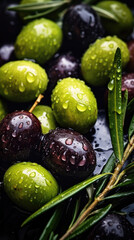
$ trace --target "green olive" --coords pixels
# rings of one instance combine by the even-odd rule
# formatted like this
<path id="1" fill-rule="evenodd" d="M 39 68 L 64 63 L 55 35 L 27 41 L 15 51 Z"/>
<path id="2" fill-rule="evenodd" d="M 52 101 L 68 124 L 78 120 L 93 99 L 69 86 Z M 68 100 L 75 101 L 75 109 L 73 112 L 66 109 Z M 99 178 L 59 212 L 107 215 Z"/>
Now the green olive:
<path id="1" fill-rule="evenodd" d="M 102 23 L 107 33 L 107 34 L 112 35 L 116 35 L 121 38 L 126 39 L 131 33 L 133 29 L 133 16 L 131 11 L 126 4 L 123 3 L 118 1 L 102 1 L 98 3 L 97 3 L 96 7 L 97 6 L 105 10 L 107 10 L 114 14 L 118 21 L 118 22 L 109 19 L 103 18 L 102 19 Z"/>
<path id="2" fill-rule="evenodd" d="M 65 128 L 69 127 L 79 132 L 84 133 L 88 132 L 90 128 L 94 125 L 97 119 L 97 114 L 98 112 L 96 99 L 93 93 L 90 88 L 86 86 L 85 82 L 75 78 L 67 77 L 69 78 L 65 78 L 58 82 L 58 83 L 54 89 L 52 95 L 51 100 L 52 98 L 52 106 L 53 112 L 57 122 L 59 123 L 59 125 Z"/>
<path id="3" fill-rule="evenodd" d="M 38 118 L 41 124 L 42 132 L 44 134 L 48 133 L 51 130 L 56 128 L 56 121 L 54 117 L 52 109 L 50 107 L 43 105 L 38 105 L 33 111 L 32 113 Z"/>
<path id="4" fill-rule="evenodd" d="M 60 27 L 54 22 L 50 20 L 42 18 L 43 19 L 38 19 L 31 22 L 26 25 L 22 30 L 18 36 L 15 43 L 15 52 L 17 59 L 22 59 L 26 58 L 29 59 L 33 59 L 38 63 L 42 65 L 43 64 L 48 60 L 57 52 L 61 45 L 62 41 L 62 32 Z"/>
<path id="5" fill-rule="evenodd" d="M 55 178 L 51 175 L 52 174 L 40 165 L 36 163 L 26 162 L 22 162 L 13 165 L 5 172 L 4 179 L 4 187 L 5 191 L 9 197 L 15 204 L 24 209 L 30 211 L 34 211 L 38 209 L 58 194 L 59 188 Z"/>
<path id="6" fill-rule="evenodd" d="M 15 61 L 9 62 L 3 65 L 0 69 L 0 95 L 1 95 L 5 98 L 11 101 L 18 102 L 27 102 L 36 99 L 40 93 L 42 93 L 46 90 L 48 82 L 48 78 L 46 73 L 44 69 L 37 64 L 30 61 L 25 61 L 21 60 L 19 61 Z"/>
<path id="7" fill-rule="evenodd" d="M 103 86 L 107 84 L 109 80 L 109 75 L 113 65 L 114 56 L 117 48 L 119 47 L 121 49 L 122 59 L 122 67 L 124 68 L 128 62 L 129 60 L 129 51 L 127 46 L 125 42 L 115 36 L 114 37 L 108 36 L 107 37 L 100 39 L 99 39 L 91 45 L 89 47 L 85 53 L 84 54 L 81 61 L 81 69 L 83 77 L 88 84 L 94 86 Z"/>

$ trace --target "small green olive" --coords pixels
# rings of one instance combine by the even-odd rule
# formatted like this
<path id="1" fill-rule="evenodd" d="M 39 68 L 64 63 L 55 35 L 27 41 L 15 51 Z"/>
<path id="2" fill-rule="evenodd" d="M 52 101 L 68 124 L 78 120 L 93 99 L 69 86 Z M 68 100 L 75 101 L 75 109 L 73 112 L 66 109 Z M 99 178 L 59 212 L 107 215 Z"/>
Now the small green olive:
<path id="1" fill-rule="evenodd" d="M 34 211 L 38 209 L 58 194 L 59 188 L 55 178 L 51 175 L 52 174 L 40 165 L 36 163 L 26 162 L 22 162 L 11 166 L 5 173 L 4 178 L 4 187 L 5 191 L 9 197 L 15 204 L 24 209 L 30 211 Z"/>
<path id="2" fill-rule="evenodd" d="M 21 60 L 19 61 L 15 61 L 9 62 L 3 65 L 0 69 L 0 95 L 1 95 L 5 98 L 11 101 L 18 102 L 27 102 L 36 99 L 40 93 L 42 93 L 46 90 L 48 82 L 48 78 L 46 73 L 44 69 L 37 64 L 30 61 L 25 61 Z"/>
<path id="3" fill-rule="evenodd" d="M 114 14 L 118 21 L 118 22 L 109 19 L 103 18 L 102 19 L 102 23 L 108 35 L 116 35 L 121 38 L 125 39 L 130 35 L 133 30 L 133 16 L 132 12 L 127 5 L 121 2 L 117 1 L 102 1 L 98 3 L 95 5 L 105 10 L 107 10 Z"/>
<path id="4" fill-rule="evenodd" d="M 60 47 L 62 42 L 62 32 L 60 27 L 54 22 L 50 20 L 42 18 L 43 19 L 38 19 L 31 22 L 26 25 L 22 30 L 18 36 L 16 40 L 15 47 L 15 52 L 17 59 L 23 59 L 25 58 L 30 59 L 34 59 L 37 63 L 42 64 L 43 64 L 53 56 L 57 51 Z"/>
<path id="5" fill-rule="evenodd" d="M 90 88 L 86 86 L 85 82 L 75 78 L 73 78 L 67 77 L 69 78 L 65 78 L 58 82 L 58 83 L 54 89 L 52 95 L 52 106 L 53 112 L 57 122 L 59 123 L 59 125 L 65 128 L 69 127 L 79 132 L 84 133 L 88 132 L 88 131 L 95 123 L 97 119 L 97 114 L 98 112 L 96 99 L 93 93 Z"/>
<path id="6" fill-rule="evenodd" d="M 129 60 L 129 51 L 127 46 L 125 42 L 115 36 L 111 37 L 112 36 L 107 36 L 107 37 L 100 39 L 99 39 L 91 45 L 89 47 L 84 54 L 81 61 L 81 69 L 84 80 L 90 85 L 95 86 L 103 86 L 107 84 L 109 80 L 109 75 L 113 65 L 114 57 L 116 50 L 119 47 L 121 49 L 122 59 L 122 67 L 124 68 L 128 62 Z"/>
<path id="7" fill-rule="evenodd" d="M 51 108 L 47 106 L 43 105 L 38 105 L 33 111 L 32 113 L 38 118 L 41 124 L 42 132 L 44 134 L 48 133 L 51 130 L 56 128 L 56 121 L 55 119 Z"/>

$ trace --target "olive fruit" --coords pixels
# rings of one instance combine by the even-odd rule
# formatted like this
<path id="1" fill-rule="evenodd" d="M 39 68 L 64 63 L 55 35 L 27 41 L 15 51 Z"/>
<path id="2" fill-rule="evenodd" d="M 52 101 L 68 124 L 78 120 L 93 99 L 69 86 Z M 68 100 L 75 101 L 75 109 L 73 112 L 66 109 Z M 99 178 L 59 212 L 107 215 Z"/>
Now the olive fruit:
<path id="1" fill-rule="evenodd" d="M 43 105 L 39 105 L 37 106 L 36 106 L 34 110 L 32 112 L 39 120 L 41 124 L 42 132 L 44 134 L 48 133 L 51 130 L 56 128 L 56 121 L 53 114 L 51 107 Z"/>
<path id="2" fill-rule="evenodd" d="M 36 163 L 26 162 L 22 162 L 13 165 L 5 172 L 4 177 L 4 187 L 5 191 L 9 197 L 15 204 L 24 209 L 30 211 L 34 211 L 38 209 L 58 194 L 59 188 L 57 183 L 54 177 L 44 168 L 40 165 Z"/>
<path id="3" fill-rule="evenodd" d="M 130 40 L 132 41 L 129 41 L 127 45 L 128 45 L 129 53 L 130 53 L 130 57 L 127 67 L 129 72 L 134 72 L 134 40 Z"/>
<path id="4" fill-rule="evenodd" d="M 129 52 L 126 43 L 120 39 L 115 36 L 111 37 L 112 36 L 108 36 L 106 37 L 98 40 L 90 46 L 84 54 L 82 58 L 81 64 L 81 68 L 82 74 L 85 80 L 89 85 L 96 86 L 103 86 L 108 83 L 109 79 L 109 75 L 113 65 L 114 56 L 117 48 L 119 47 L 121 49 L 122 59 L 122 67 L 124 68 L 128 62 L 129 60 Z"/>
<path id="5" fill-rule="evenodd" d="M 6 168 L 16 161 L 28 161 L 31 151 L 33 151 L 37 149 L 39 142 L 40 144 L 41 128 L 40 123 L 38 119 L 31 113 L 26 111 L 16 111 L 6 115 L 0 123 L 0 161 L 2 165 Z"/>
<path id="6" fill-rule="evenodd" d="M 104 35 L 104 31 L 102 26 L 100 20 L 99 16 L 96 13 L 89 5 L 83 4 L 79 4 L 77 5 L 71 6 L 66 12 L 63 18 L 63 32 L 64 38 L 65 40 L 72 49 L 74 48 L 79 50 L 79 51 L 87 49 L 90 43 L 92 43 L 98 38 L 103 36 Z"/>
<path id="7" fill-rule="evenodd" d="M 52 109 L 57 122 L 58 122 L 61 127 L 68 128 L 68 127 L 72 128 L 77 131 L 83 133 L 87 133 L 89 130 L 95 123 L 97 119 L 97 114 L 98 112 L 96 99 L 93 93 L 89 87 L 85 85 L 85 82 L 75 78 L 65 78 L 58 82 L 52 93 L 52 98 L 51 96 L 52 104 Z"/>
<path id="8" fill-rule="evenodd" d="M 46 90 L 48 82 L 48 78 L 46 73 L 44 69 L 37 64 L 30 61 L 25 61 L 21 60 L 19 61 L 15 61 L 9 62 L 0 67 L 0 95 L 1 95 L 5 98 L 11 101 L 18 102 L 27 102 L 33 100 L 38 97 L 39 94 L 44 92 Z"/>
<path id="9" fill-rule="evenodd" d="M 22 25 L 22 24 L 17 12 L 13 11 L 9 11 L 8 8 L 10 7 L 14 7 L 17 3 L 18 5 L 18 1 L 12 0 L 1 0 L 0 3 L 0 37 L 0 43 L 9 43 L 13 42 L 16 38 L 21 29 Z"/>
<path id="10" fill-rule="evenodd" d="M 78 78 L 80 75 L 80 64 L 78 58 L 77 58 L 70 52 L 66 52 L 68 53 L 56 54 L 56 55 L 49 63 L 46 69 L 48 75 L 49 81 L 47 91 L 48 92 L 50 93 L 54 87 L 55 87 L 58 80 L 61 79 L 65 78 L 70 77 Z"/>
<path id="11" fill-rule="evenodd" d="M 2 98 L 1 100 L 0 98 L 0 121 L 6 116 L 8 112 L 7 111 L 7 105 Z"/>
<path id="12" fill-rule="evenodd" d="M 60 184 L 73 184 L 90 176 L 94 170 L 96 165 L 96 158 L 95 153 L 89 141 L 82 135 L 81 134 L 70 129 L 66 129 L 58 128 L 56 129 L 51 131 L 46 135 L 42 141 L 41 145 L 42 165 L 46 166 L 46 168 L 50 170 L 55 177 L 62 183 Z"/>
<path id="13" fill-rule="evenodd" d="M 118 21 L 114 21 L 109 19 L 103 18 L 101 19 L 105 30 L 106 30 L 106 34 L 111 35 L 116 35 L 121 38 L 125 39 L 130 35 L 133 30 L 133 15 L 131 11 L 127 5 L 119 1 L 100 1 L 96 6 L 110 12 L 115 16 Z"/>
<path id="14" fill-rule="evenodd" d="M 15 52 L 17 59 L 24 59 L 24 58 L 37 60 L 36 61 L 36 62 L 42 65 L 43 64 L 48 60 L 57 52 L 61 45 L 62 39 L 62 32 L 59 26 L 54 22 L 50 20 L 42 18 L 43 19 L 39 19 L 32 21 L 25 26 L 19 34 L 16 40 L 15 45 Z"/>
<path id="15" fill-rule="evenodd" d="M 11 61 L 15 59 L 14 52 L 14 45 L 12 44 L 5 44 L 1 46 L 0 49 L 0 66 L 6 63 L 7 62 Z"/>
<path id="16" fill-rule="evenodd" d="M 114 240 L 133 240 L 134 238 L 134 234 L 132 225 L 129 223 L 125 217 L 115 213 L 110 213 L 106 216 L 96 224 L 93 228 L 91 232 L 87 238 L 87 240 Z"/>
<path id="17" fill-rule="evenodd" d="M 127 73 L 123 75 L 122 78 L 122 91 L 125 91 L 127 88 L 128 92 L 128 99 L 129 101 L 133 99 L 134 97 L 134 73 Z"/>

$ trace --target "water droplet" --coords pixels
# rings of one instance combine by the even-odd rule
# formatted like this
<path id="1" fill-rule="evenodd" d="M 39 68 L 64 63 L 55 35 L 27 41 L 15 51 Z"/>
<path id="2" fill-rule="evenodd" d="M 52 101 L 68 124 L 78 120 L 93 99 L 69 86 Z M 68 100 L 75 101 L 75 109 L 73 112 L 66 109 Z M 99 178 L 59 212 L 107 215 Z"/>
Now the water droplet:
<path id="1" fill-rule="evenodd" d="M 4 94 L 7 95 L 8 95 L 8 91 L 6 87 L 4 90 Z"/>
<path id="2" fill-rule="evenodd" d="M 83 98 L 83 94 L 82 93 L 78 93 L 77 96 L 81 101 Z"/>
<path id="3" fill-rule="evenodd" d="M 74 165 L 75 165 L 75 156 L 71 156 L 70 161 L 71 164 Z"/>
<path id="4" fill-rule="evenodd" d="M 70 167 L 68 165 L 66 168 L 67 173 L 69 170 L 70 172 Z"/>
<path id="5" fill-rule="evenodd" d="M 18 127 L 20 130 L 23 126 L 23 123 L 21 122 Z"/>
<path id="6" fill-rule="evenodd" d="M 66 150 L 61 157 L 62 162 L 63 161 L 66 161 Z"/>
<path id="7" fill-rule="evenodd" d="M 86 111 L 87 107 L 86 105 L 82 104 L 78 103 L 80 104 L 77 104 L 77 107 L 78 111 L 82 112 Z"/>
<path id="8" fill-rule="evenodd" d="M 70 101 L 65 101 L 67 102 L 64 102 L 62 106 L 64 108 L 62 109 L 67 109 L 68 107 L 68 102 Z"/>
<path id="9" fill-rule="evenodd" d="M 71 138 L 67 138 L 69 139 L 66 139 L 65 143 L 68 145 L 72 145 L 73 141 L 73 139 Z"/>
<path id="10" fill-rule="evenodd" d="M 109 82 L 108 87 L 108 88 L 111 92 L 114 88 L 114 80 L 113 79 Z"/>
<path id="11" fill-rule="evenodd" d="M 6 129 L 8 130 L 6 131 L 10 130 L 10 126 L 8 125 Z"/>
<path id="12" fill-rule="evenodd" d="M 87 145 L 84 143 L 82 144 L 83 150 L 87 151 L 88 149 Z"/>
<path id="13" fill-rule="evenodd" d="M 25 90 L 25 87 L 22 81 L 19 87 L 19 91 L 22 92 L 26 91 Z"/>
<path id="14" fill-rule="evenodd" d="M 34 178 L 36 176 L 36 172 L 32 172 L 28 175 L 32 178 Z"/>
<path id="15" fill-rule="evenodd" d="M 22 177 L 19 181 L 19 185 L 20 184 L 23 182 L 23 178 Z"/>
<path id="16" fill-rule="evenodd" d="M 78 164 L 78 166 L 84 166 L 86 161 L 85 162 L 85 158 L 83 158 Z"/>
<path id="17" fill-rule="evenodd" d="M 113 48 L 114 46 L 113 42 L 112 44 L 111 42 L 109 45 L 109 48 Z"/>
<path id="18" fill-rule="evenodd" d="M 14 139 L 17 135 L 16 131 L 15 130 L 12 134 L 12 136 Z"/>

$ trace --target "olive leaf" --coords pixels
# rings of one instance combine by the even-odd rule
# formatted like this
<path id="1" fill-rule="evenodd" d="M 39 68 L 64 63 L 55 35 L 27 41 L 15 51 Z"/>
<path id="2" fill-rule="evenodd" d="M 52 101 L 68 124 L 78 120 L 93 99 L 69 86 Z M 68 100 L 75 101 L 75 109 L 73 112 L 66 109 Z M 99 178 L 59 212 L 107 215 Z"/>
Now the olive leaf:
<path id="1" fill-rule="evenodd" d="M 128 134 L 129 140 L 134 132 L 134 114 L 131 120 L 130 126 L 129 127 Z"/>
<path id="2" fill-rule="evenodd" d="M 103 168 L 101 172 L 102 173 L 112 172 L 115 166 L 115 161 L 116 159 L 114 153 L 112 153 L 107 162 Z M 107 182 L 107 180 L 109 176 L 106 176 L 104 180 L 102 182 L 101 178 L 96 187 L 96 191 L 95 196 L 96 198 L 104 188 Z"/>
<path id="3" fill-rule="evenodd" d="M 125 192 L 121 192 L 105 197 L 105 200 L 118 198 L 127 197 L 134 195 L 134 191 L 132 190 L 130 191 Z"/>
<path id="4" fill-rule="evenodd" d="M 106 10 L 100 7 L 96 6 L 92 6 L 92 7 L 98 14 L 99 15 L 102 17 L 109 19 L 114 21 L 119 22 L 119 19 L 112 13 L 108 10 Z"/>
<path id="5" fill-rule="evenodd" d="M 121 71 L 121 52 L 119 48 L 117 48 L 115 55 L 113 66 L 110 76 L 110 81 L 108 85 L 108 90 L 109 88 L 108 95 L 108 110 L 109 120 L 109 124 L 111 139 L 113 147 L 114 153 L 117 158 L 121 163 L 122 160 L 123 152 L 124 148 L 123 143 L 123 126 L 122 121 L 123 123 L 123 118 L 124 114 L 122 108 L 121 86 L 121 78 L 122 80 Z"/>
<path id="6" fill-rule="evenodd" d="M 55 230 L 60 220 L 64 210 L 64 206 L 62 205 L 59 206 L 61 207 L 57 207 L 53 214 L 50 218 L 41 235 L 39 239 L 40 240 L 47 240 L 51 232 Z"/>
<path id="7" fill-rule="evenodd" d="M 101 209 L 98 209 L 97 213 L 94 215 L 90 217 L 79 226 L 70 236 L 65 239 L 69 240 L 73 238 L 75 238 L 87 230 L 95 224 L 100 220 L 108 213 L 112 206 L 112 204 L 109 204 L 109 205 Z"/>
<path id="8" fill-rule="evenodd" d="M 121 112 L 122 116 L 122 122 L 124 126 L 124 124 L 125 118 L 127 109 L 128 97 L 128 90 L 125 90 L 124 95 L 122 99 L 122 114 Z"/>
<path id="9" fill-rule="evenodd" d="M 26 223 L 27 223 L 43 213 L 53 207 L 64 201 L 75 194 L 82 190 L 99 179 L 106 176 L 107 174 L 111 174 L 109 173 L 105 173 L 103 174 L 102 174 L 92 177 L 89 179 L 83 181 L 75 185 L 61 193 L 55 197 L 43 206 L 38 210 L 28 217 L 22 224 L 23 227 Z"/>

